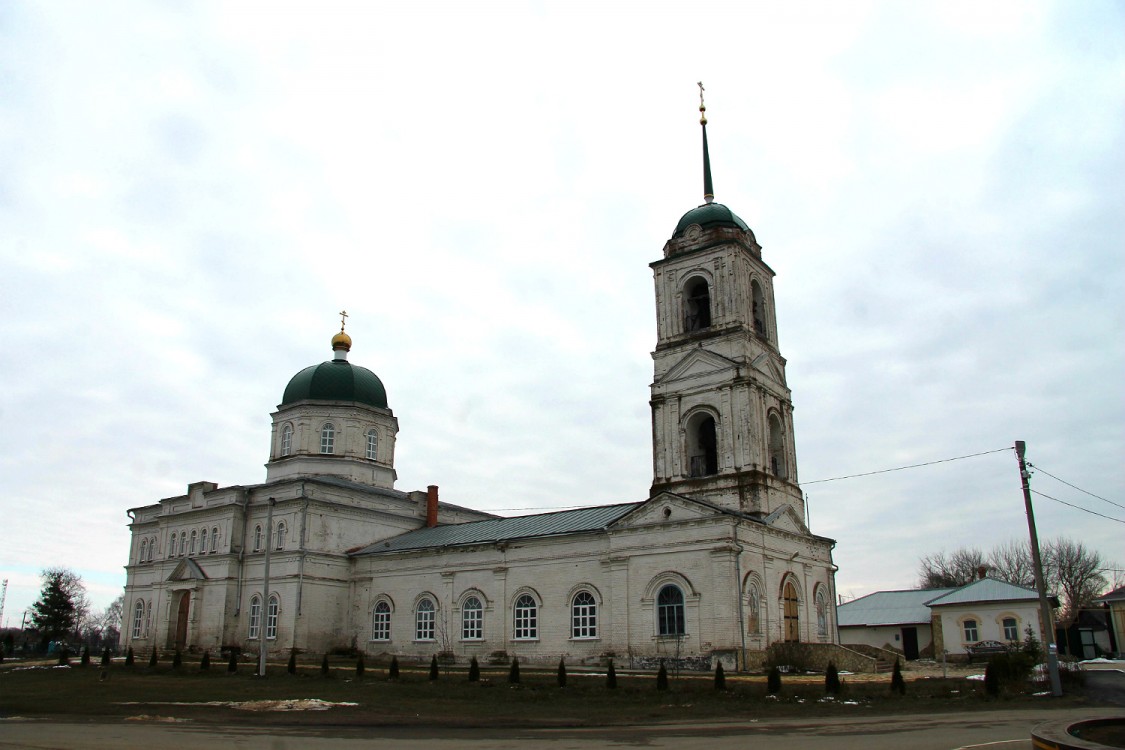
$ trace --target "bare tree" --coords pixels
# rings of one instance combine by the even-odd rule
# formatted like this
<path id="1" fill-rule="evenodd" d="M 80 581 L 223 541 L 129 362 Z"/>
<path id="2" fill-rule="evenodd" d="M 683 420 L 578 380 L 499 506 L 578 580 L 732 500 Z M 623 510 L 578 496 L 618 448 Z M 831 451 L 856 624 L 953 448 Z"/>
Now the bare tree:
<path id="1" fill-rule="evenodd" d="M 1060 624 L 1068 625 L 1074 622 L 1082 608 L 1086 607 L 1106 589 L 1108 581 L 1103 572 L 1109 567 L 1097 551 L 1086 547 L 1082 542 L 1063 537 L 1046 542 L 1044 567 L 1049 559 L 1050 574 L 1046 578 L 1053 583 L 1052 588 L 1062 601 L 1062 610 L 1059 618 Z"/>
<path id="2" fill-rule="evenodd" d="M 923 557 L 919 565 L 919 589 L 955 587 L 965 585 L 976 578 L 978 569 L 988 563 L 985 556 L 978 548 L 961 548 L 948 555 L 945 551 Z"/>
<path id="3" fill-rule="evenodd" d="M 997 579 L 1020 586 L 1035 587 L 1035 579 L 1029 544 L 1013 539 L 994 548 L 990 552 L 988 558 L 991 576 Z"/>

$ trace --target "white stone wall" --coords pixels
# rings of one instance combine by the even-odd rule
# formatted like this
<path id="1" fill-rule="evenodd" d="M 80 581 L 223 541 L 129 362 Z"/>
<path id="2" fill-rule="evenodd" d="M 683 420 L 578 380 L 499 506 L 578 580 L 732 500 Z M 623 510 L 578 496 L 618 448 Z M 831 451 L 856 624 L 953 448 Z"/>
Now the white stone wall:
<path id="1" fill-rule="evenodd" d="M 979 641 L 992 640 L 1007 642 L 1003 632 L 1002 622 L 1005 617 L 1015 617 L 1017 621 L 1018 640 L 1025 638 L 1025 630 L 1028 625 L 1032 626 L 1041 644 L 1045 642 L 1039 616 L 1039 605 L 1037 601 L 1023 602 L 994 602 L 935 607 L 941 620 L 941 627 L 945 650 L 954 655 L 965 655 L 967 646 Z M 976 619 L 978 626 L 978 636 L 976 641 L 965 641 L 964 621 L 969 618 Z"/>

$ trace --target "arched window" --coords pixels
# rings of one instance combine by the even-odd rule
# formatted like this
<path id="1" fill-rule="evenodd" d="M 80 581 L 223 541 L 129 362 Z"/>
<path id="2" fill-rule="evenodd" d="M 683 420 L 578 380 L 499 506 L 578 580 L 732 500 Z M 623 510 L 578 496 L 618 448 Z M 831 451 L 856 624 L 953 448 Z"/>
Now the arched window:
<path id="1" fill-rule="evenodd" d="M 660 589 L 657 599 L 658 636 L 683 636 L 686 632 L 685 623 L 684 596 L 680 588 L 669 583 Z"/>
<path id="2" fill-rule="evenodd" d="M 276 639 L 277 635 L 279 608 L 279 597 L 276 595 L 270 595 L 268 603 L 266 626 L 266 639 Z"/>
<path id="3" fill-rule="evenodd" d="M 597 605 L 594 597 L 589 591 L 579 591 L 572 601 L 572 632 L 571 637 L 576 639 L 591 638 L 597 638 Z"/>
<path id="4" fill-rule="evenodd" d="M 700 477 L 713 475 L 718 472 L 718 460 L 716 422 L 711 414 L 704 412 L 698 412 L 689 418 L 686 428 L 688 467 L 688 477 Z"/>
<path id="5" fill-rule="evenodd" d="M 261 599 L 257 594 L 251 598 L 249 612 L 249 619 L 248 638 L 255 639 L 259 637 L 261 622 Z"/>
<path id="6" fill-rule="evenodd" d="M 704 278 L 695 277 L 688 282 L 684 290 L 684 332 L 690 332 L 702 330 L 711 326 L 711 303 L 708 283 Z"/>
<path id="7" fill-rule="evenodd" d="M 321 434 L 321 441 L 320 450 L 321 454 L 334 454 L 335 429 L 333 423 L 327 423 L 322 427 Z"/>
<path id="8" fill-rule="evenodd" d="M 767 326 L 765 322 L 767 318 L 764 297 L 760 284 L 755 280 L 751 283 L 752 293 L 752 309 L 753 325 L 755 332 L 764 338 L 768 338 Z"/>
<path id="9" fill-rule="evenodd" d="M 462 640 L 479 640 L 483 638 L 483 607 L 479 597 L 471 596 L 464 600 L 462 607 Z"/>
<path id="10" fill-rule="evenodd" d="M 761 608 L 761 599 L 760 592 L 756 584 L 752 583 L 748 588 L 747 601 L 746 605 L 747 631 L 752 634 L 757 634 L 761 632 L 761 620 L 760 616 Z"/>
<path id="11" fill-rule="evenodd" d="M 148 549 L 148 540 L 146 539 L 141 542 L 138 562 L 142 563 L 146 561 L 147 557 Z"/>
<path id="12" fill-rule="evenodd" d="M 535 599 L 528 594 L 523 594 L 516 599 L 514 610 L 514 628 L 513 635 L 515 639 L 534 639 L 538 637 L 537 622 L 537 605 Z"/>
<path id="13" fill-rule="evenodd" d="M 771 413 L 768 420 L 769 428 L 769 454 L 770 470 L 773 475 L 780 478 L 788 478 L 785 456 L 785 448 L 781 421 L 776 413 Z"/>
<path id="14" fill-rule="evenodd" d="M 828 607 L 827 596 L 822 588 L 819 588 L 815 596 L 815 604 L 816 608 L 818 636 L 823 638 L 828 636 Z"/>
<path id="15" fill-rule="evenodd" d="M 185 531 L 180 534 L 180 540 L 179 555 L 182 556 L 186 555 L 187 543 L 187 535 Z"/>
<path id="16" fill-rule="evenodd" d="M 168 548 L 167 557 L 170 558 L 174 557 L 175 553 L 176 543 L 176 534 L 172 533 L 169 539 L 169 543 Z"/>
<path id="17" fill-rule="evenodd" d="M 433 600 L 428 598 L 424 598 L 418 602 L 416 609 L 416 624 L 415 639 L 420 641 L 427 640 L 425 641 L 434 640 L 435 634 L 435 615 L 436 609 Z"/>
<path id="18" fill-rule="evenodd" d="M 799 617 L 799 600 L 796 588 L 791 580 L 786 579 L 782 589 L 784 640 L 788 642 L 799 642 L 800 638 Z"/>
<path id="19" fill-rule="evenodd" d="M 1004 633 L 1004 637 L 1006 641 L 1014 642 L 1019 640 L 1019 632 L 1017 619 L 1013 617 L 1007 617 L 1002 620 L 1002 628 Z"/>
<path id="20" fill-rule="evenodd" d="M 370 429 L 366 434 L 366 458 L 370 460 L 376 460 L 377 458 L 378 437 L 375 429 Z"/>
<path id="21" fill-rule="evenodd" d="M 391 612 L 389 604 L 385 601 L 381 601 L 376 604 L 372 614 L 372 634 L 371 639 L 381 641 L 390 640 L 390 618 Z"/>
<path id="22" fill-rule="evenodd" d="M 141 637 L 145 611 L 145 604 L 143 600 L 138 600 L 135 605 L 134 610 L 134 614 L 132 628 L 132 638 L 136 639 Z"/>
<path id="23" fill-rule="evenodd" d="M 210 552 L 214 553 L 217 549 L 218 529 L 217 527 L 212 527 Z"/>
<path id="24" fill-rule="evenodd" d="M 287 528 L 284 521 L 279 521 L 276 530 L 276 540 L 275 550 L 283 550 L 286 540 Z"/>
<path id="25" fill-rule="evenodd" d="M 205 527 L 201 532 L 200 540 L 200 554 L 207 554 L 208 538 L 208 531 Z"/>
<path id="26" fill-rule="evenodd" d="M 191 533 L 190 541 L 189 554 L 194 556 L 196 552 L 197 533 L 194 529 Z"/>
<path id="27" fill-rule="evenodd" d="M 289 456 L 292 451 L 292 441 L 293 431 L 290 425 L 286 424 L 283 428 L 281 438 L 281 456 Z"/>
<path id="28" fill-rule="evenodd" d="M 152 617 L 152 600 L 150 599 L 145 606 L 145 610 L 143 632 L 144 637 L 149 637 Z"/>

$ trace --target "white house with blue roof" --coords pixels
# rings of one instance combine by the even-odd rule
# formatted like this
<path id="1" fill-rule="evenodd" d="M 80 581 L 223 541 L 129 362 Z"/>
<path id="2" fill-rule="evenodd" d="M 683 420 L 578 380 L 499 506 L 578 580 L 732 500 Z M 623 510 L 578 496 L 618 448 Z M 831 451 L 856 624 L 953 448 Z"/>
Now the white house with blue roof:
<path id="1" fill-rule="evenodd" d="M 798 480 L 791 400 L 779 341 L 772 272 L 750 227 L 730 209 L 713 201 L 705 119 L 703 125 L 705 203 L 682 215 L 653 269 L 657 319 L 652 385 L 653 481 L 633 502 L 506 518 L 439 501 L 436 487 L 408 493 L 395 489 L 394 455 L 398 429 L 383 383 L 373 372 L 347 361 L 352 342 L 343 329 L 332 338 L 333 359 L 304 369 L 290 379 L 273 419 L 265 483 L 221 488 L 205 481 L 189 485 L 188 493 L 129 511 L 133 542 L 127 569 L 124 642 L 138 650 L 258 650 L 314 652 L 353 648 L 369 654 L 424 659 L 439 653 L 454 659 L 519 657 L 537 661 L 597 662 L 611 656 L 638 666 L 664 658 L 697 665 L 755 663 L 774 642 L 798 642 L 831 648 L 837 642 L 833 540 L 810 533 Z"/>

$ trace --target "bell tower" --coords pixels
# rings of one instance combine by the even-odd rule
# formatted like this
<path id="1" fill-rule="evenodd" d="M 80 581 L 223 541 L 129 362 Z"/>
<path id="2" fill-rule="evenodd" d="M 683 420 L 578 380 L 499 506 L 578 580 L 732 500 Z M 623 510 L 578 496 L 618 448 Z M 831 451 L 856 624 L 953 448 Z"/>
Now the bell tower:
<path id="1" fill-rule="evenodd" d="M 793 432 L 791 393 L 786 383 L 784 358 L 780 354 L 774 304 L 773 272 L 762 258 L 762 250 L 749 226 L 730 209 L 714 201 L 709 160 L 703 88 L 700 83 L 700 108 L 703 139 L 704 203 L 683 215 L 663 249 L 663 258 L 650 264 L 654 274 L 658 341 L 654 352 L 654 380 L 651 386 L 654 474 L 651 496 L 664 490 L 703 499 L 721 506 L 764 516 L 789 506 L 804 523 L 804 507 L 797 477 Z"/>

